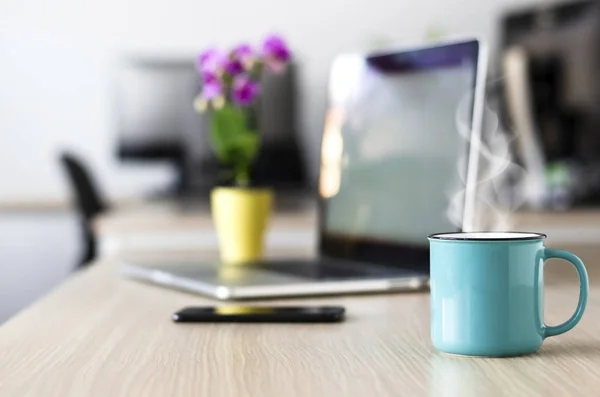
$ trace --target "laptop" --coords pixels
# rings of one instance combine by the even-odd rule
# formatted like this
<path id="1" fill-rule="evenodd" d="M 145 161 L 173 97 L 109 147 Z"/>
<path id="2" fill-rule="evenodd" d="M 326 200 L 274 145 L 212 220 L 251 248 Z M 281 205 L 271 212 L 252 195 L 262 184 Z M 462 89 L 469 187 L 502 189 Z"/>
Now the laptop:
<path id="1" fill-rule="evenodd" d="M 427 288 L 429 279 L 429 251 L 426 236 L 432 233 L 456 230 L 472 222 L 477 164 L 471 142 L 479 142 L 483 108 L 486 65 L 486 52 L 482 43 L 474 38 L 373 54 L 346 54 L 338 56 L 332 63 L 328 91 L 329 100 L 322 140 L 321 161 L 318 189 L 318 256 L 313 259 L 297 259 L 267 260 L 236 268 L 234 277 L 222 271 L 218 264 L 184 263 L 123 263 L 119 270 L 127 277 L 224 300 L 395 291 L 409 291 Z"/>

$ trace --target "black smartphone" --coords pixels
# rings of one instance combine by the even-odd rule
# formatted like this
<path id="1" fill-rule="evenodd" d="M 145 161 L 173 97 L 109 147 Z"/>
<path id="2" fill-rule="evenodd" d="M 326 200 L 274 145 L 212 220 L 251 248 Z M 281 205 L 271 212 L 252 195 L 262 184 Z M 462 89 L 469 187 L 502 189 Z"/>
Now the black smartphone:
<path id="1" fill-rule="evenodd" d="M 175 322 L 234 322 L 257 323 L 318 323 L 339 322 L 344 320 L 345 308 L 337 306 L 301 307 L 271 306 L 219 306 L 215 307 L 187 307 L 173 314 L 171 319 Z"/>

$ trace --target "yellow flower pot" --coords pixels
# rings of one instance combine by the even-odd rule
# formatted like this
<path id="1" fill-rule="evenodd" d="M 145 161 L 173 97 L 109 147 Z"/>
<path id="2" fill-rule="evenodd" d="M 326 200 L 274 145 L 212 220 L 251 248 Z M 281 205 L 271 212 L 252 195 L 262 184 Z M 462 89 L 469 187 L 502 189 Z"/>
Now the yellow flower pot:
<path id="1" fill-rule="evenodd" d="M 211 205 L 213 220 L 218 236 L 221 261 L 225 264 L 240 264 L 246 262 L 255 261 L 263 257 L 264 237 L 273 204 L 273 191 L 269 189 L 261 189 L 226 187 L 214 188 L 211 194 Z"/>

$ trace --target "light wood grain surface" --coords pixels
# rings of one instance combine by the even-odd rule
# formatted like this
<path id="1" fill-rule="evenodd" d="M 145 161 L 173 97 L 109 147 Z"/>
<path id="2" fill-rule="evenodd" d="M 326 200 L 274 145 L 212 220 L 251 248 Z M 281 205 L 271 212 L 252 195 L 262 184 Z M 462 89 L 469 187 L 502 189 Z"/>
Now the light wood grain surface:
<path id="1" fill-rule="evenodd" d="M 132 203 L 118 207 L 97 219 L 95 227 L 97 232 L 101 234 L 120 233 L 130 233 L 142 231 L 169 232 L 176 230 L 185 230 L 208 229 L 212 227 L 209 205 L 205 203 L 191 204 L 184 205 L 173 200 L 165 200 L 161 201 Z M 313 225 L 316 220 L 316 211 L 314 203 L 308 202 L 299 205 L 298 210 L 290 211 L 278 211 L 277 216 L 271 220 L 271 224 L 276 227 L 295 228 L 302 228 Z"/>
<path id="2" fill-rule="evenodd" d="M 429 294 L 425 293 L 338 297 L 267 302 L 273 304 L 322 304 L 347 306 L 348 320 L 340 324 L 286 325 L 249 324 L 177 325 L 170 322 L 170 314 L 183 306 L 215 304 L 211 300 L 118 278 L 114 262 L 104 261 L 74 276 L 48 296 L 31 306 L 0 328 L 0 397 L 41 397 L 224 396 L 495 396 L 597 396 L 600 384 L 600 266 L 590 266 L 591 292 L 587 311 L 580 325 L 565 335 L 548 339 L 538 354 L 510 359 L 482 359 L 447 356 L 434 351 L 429 341 Z M 577 277 L 569 265 L 551 261 L 546 270 L 546 322 L 555 324 L 568 318 L 574 309 L 578 291 Z M 587 247 L 570 247 L 586 261 L 599 261 L 599 249 Z"/>
<path id="3" fill-rule="evenodd" d="M 103 257 L 113 257 L 125 254 L 143 252 L 160 252 L 203 251 L 217 246 L 217 238 L 214 232 L 208 205 L 198 205 L 184 208 L 175 201 L 167 201 L 132 203 L 122 206 L 98 219 L 95 226 L 100 239 L 100 252 Z M 511 219 L 514 230 L 534 231 L 548 233 L 548 244 L 573 244 L 600 245 L 600 210 L 591 209 L 563 212 L 523 212 L 514 214 Z M 280 213 L 272 220 L 266 239 L 267 248 L 288 248 L 301 246 L 305 248 L 315 248 L 317 236 L 317 217 L 315 205 L 309 202 L 304 205 L 301 211 Z"/>
<path id="4" fill-rule="evenodd" d="M 198 253 L 216 249 L 218 242 L 207 203 L 184 207 L 175 201 L 165 201 L 133 204 L 117 208 L 95 220 L 94 227 L 99 238 L 100 254 L 104 259 L 123 255 L 142 252 L 155 253 L 171 252 L 176 254 L 185 251 Z M 316 228 L 317 218 L 313 203 L 307 202 L 296 211 L 279 212 L 271 219 L 266 238 L 266 247 L 270 249 L 299 247 L 313 249 L 316 245 Z"/>

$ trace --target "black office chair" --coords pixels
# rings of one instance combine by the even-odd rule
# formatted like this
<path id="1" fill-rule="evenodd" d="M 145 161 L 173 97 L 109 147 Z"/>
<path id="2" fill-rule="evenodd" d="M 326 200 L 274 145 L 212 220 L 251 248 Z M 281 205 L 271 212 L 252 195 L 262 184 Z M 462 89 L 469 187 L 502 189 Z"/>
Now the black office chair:
<path id="1" fill-rule="evenodd" d="M 82 161 L 72 154 L 68 153 L 63 153 L 60 158 L 61 164 L 69 180 L 74 198 L 75 204 L 79 214 L 82 227 L 82 235 L 84 243 L 84 248 L 82 257 L 77 266 L 78 269 L 84 267 L 93 261 L 97 255 L 97 239 L 92 227 L 92 222 L 95 217 L 109 208 L 100 195 L 91 175 Z"/>

